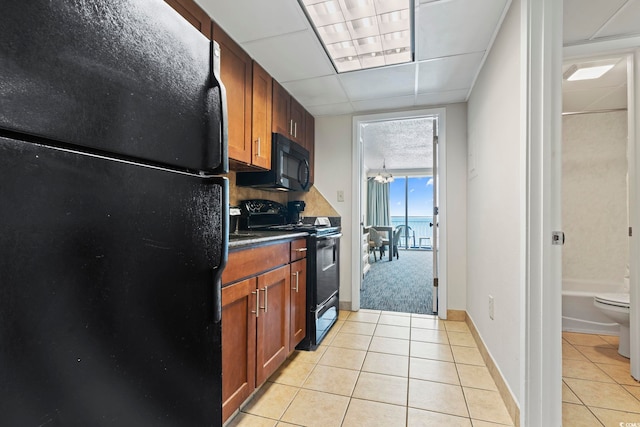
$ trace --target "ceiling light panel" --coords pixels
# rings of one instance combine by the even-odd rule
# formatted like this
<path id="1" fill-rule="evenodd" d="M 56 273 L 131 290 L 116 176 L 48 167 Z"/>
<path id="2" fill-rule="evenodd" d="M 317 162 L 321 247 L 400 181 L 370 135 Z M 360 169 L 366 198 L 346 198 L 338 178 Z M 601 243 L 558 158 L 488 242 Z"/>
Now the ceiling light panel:
<path id="1" fill-rule="evenodd" d="M 413 0 L 299 0 L 336 68 L 339 73 L 343 72 L 408 62 L 413 61 L 413 37 L 411 11 Z"/>
<path id="2" fill-rule="evenodd" d="M 615 66 L 620 60 L 620 58 L 611 58 L 609 59 L 605 59 L 575 64 L 571 65 L 563 74 L 563 78 L 569 81 L 585 80 L 596 79 L 601 77 Z"/>
<path id="3" fill-rule="evenodd" d="M 578 68 L 566 79 L 570 81 L 595 79 L 600 77 L 610 70 L 615 65 L 611 65 L 595 66 L 596 67 Z"/>

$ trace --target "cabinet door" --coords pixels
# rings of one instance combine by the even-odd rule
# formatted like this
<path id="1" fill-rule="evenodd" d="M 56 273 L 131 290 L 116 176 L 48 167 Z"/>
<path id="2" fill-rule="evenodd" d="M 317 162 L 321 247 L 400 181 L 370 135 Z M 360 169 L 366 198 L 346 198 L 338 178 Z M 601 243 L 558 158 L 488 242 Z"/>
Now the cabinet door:
<path id="1" fill-rule="evenodd" d="M 315 134 L 314 117 L 309 113 L 305 111 L 305 147 L 309 152 L 310 175 L 309 180 L 311 186 L 314 182 L 315 144 Z"/>
<path id="2" fill-rule="evenodd" d="M 166 0 L 164 1 L 174 9 L 196 28 L 208 38 L 211 39 L 212 29 L 212 22 L 209 16 L 192 0 Z"/>
<path id="3" fill-rule="evenodd" d="M 253 92 L 252 115 L 252 145 L 253 155 L 251 163 L 267 170 L 271 168 L 271 146 L 272 140 L 271 136 L 272 116 L 272 78 L 259 64 L 253 61 Z"/>
<path id="4" fill-rule="evenodd" d="M 228 114 L 228 148 L 229 158 L 246 164 L 251 163 L 251 149 L 252 79 L 252 61 L 248 54 L 238 45 L 218 26 L 214 23 L 213 36 L 220 46 L 220 66 L 221 78 L 226 90 Z"/>
<path id="5" fill-rule="evenodd" d="M 306 137 L 304 124 L 305 118 L 305 111 L 301 105 L 291 96 L 290 103 L 290 119 L 292 123 L 291 136 L 290 138 L 304 146 L 305 135 Z"/>
<path id="6" fill-rule="evenodd" d="M 307 290 L 306 259 L 302 259 L 291 264 L 291 292 L 290 315 L 290 351 L 292 352 L 297 344 L 301 342 L 306 335 L 306 322 L 307 318 L 306 301 Z"/>
<path id="7" fill-rule="evenodd" d="M 289 343 L 290 280 L 290 266 L 286 265 L 270 272 L 258 276 L 258 288 L 260 312 L 257 318 L 256 373 L 256 385 L 262 384 L 286 359 L 288 355 Z"/>
<path id="8" fill-rule="evenodd" d="M 288 92 L 274 80 L 273 83 L 272 118 L 272 132 L 279 133 L 286 136 L 287 138 L 291 138 L 291 134 L 293 130 L 292 122 L 290 120 L 290 96 Z"/>
<path id="9" fill-rule="evenodd" d="M 256 294 L 257 278 L 252 278 L 223 288 L 222 293 L 222 371 L 223 421 L 227 419 L 251 394 L 255 388 L 255 357 L 256 335 Z"/>

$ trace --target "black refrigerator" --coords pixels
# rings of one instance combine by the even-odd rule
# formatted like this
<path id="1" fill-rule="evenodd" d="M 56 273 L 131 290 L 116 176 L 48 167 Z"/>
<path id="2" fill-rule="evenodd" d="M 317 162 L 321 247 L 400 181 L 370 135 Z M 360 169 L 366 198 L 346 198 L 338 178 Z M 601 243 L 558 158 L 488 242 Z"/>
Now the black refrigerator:
<path id="1" fill-rule="evenodd" d="M 221 364 L 220 277 L 228 256 L 228 182 L 218 175 L 227 172 L 225 94 L 217 72 L 216 47 L 161 0 L 26 0 L 0 2 L 0 47 L 0 426 L 221 426 Z"/>

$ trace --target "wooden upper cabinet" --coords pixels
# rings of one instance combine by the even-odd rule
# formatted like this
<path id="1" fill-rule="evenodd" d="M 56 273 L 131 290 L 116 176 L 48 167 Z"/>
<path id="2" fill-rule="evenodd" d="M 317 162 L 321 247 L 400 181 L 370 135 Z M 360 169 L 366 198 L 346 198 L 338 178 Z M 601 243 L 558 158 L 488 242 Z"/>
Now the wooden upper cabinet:
<path id="1" fill-rule="evenodd" d="M 303 142 L 305 138 L 305 114 L 306 112 L 302 106 L 292 96 L 290 99 L 290 117 L 292 130 L 291 135 L 291 139 L 299 143 Z"/>
<path id="2" fill-rule="evenodd" d="M 272 131 L 281 134 L 294 141 L 302 144 L 305 134 L 304 125 L 305 111 L 301 105 L 279 84 L 274 79 L 273 86 L 273 110 Z"/>
<path id="3" fill-rule="evenodd" d="M 313 185 L 314 181 L 315 155 L 315 121 L 313 116 L 309 113 L 305 111 L 305 128 L 304 126 L 305 133 L 304 144 L 305 148 L 309 151 L 310 174 L 309 181 L 310 185 Z"/>
<path id="4" fill-rule="evenodd" d="M 288 137 L 290 137 L 290 94 L 275 80 L 273 81 L 272 124 L 272 132 L 279 133 Z"/>
<path id="5" fill-rule="evenodd" d="M 166 0 L 164 1 L 173 8 L 197 29 L 209 39 L 211 39 L 212 31 L 212 21 L 205 11 L 198 6 L 193 0 Z"/>
<path id="6" fill-rule="evenodd" d="M 265 169 L 271 169 L 271 153 L 272 139 L 271 134 L 272 112 L 272 78 L 255 60 L 253 63 L 253 80 L 252 89 L 253 93 L 252 110 L 252 132 L 251 136 L 252 164 Z"/>
<path id="7" fill-rule="evenodd" d="M 220 68 L 221 78 L 226 90 L 228 115 L 228 147 L 229 159 L 247 164 L 251 163 L 251 125 L 252 103 L 252 71 L 253 65 L 250 56 L 223 31 L 218 25 L 213 23 L 213 37 L 220 47 Z"/>

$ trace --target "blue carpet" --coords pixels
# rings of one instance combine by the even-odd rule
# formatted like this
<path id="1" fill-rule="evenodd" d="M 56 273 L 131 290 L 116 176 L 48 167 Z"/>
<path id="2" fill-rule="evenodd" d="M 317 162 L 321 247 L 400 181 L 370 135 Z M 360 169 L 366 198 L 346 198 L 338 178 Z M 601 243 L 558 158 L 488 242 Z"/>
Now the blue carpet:
<path id="1" fill-rule="evenodd" d="M 413 251 L 399 250 L 399 260 L 394 257 L 392 262 L 388 261 L 388 252 L 382 260 L 374 261 L 372 254 L 370 258 L 371 268 L 365 277 L 361 294 L 361 308 L 422 314 L 432 314 L 432 282 L 433 278 L 432 265 L 432 251 Z"/>

